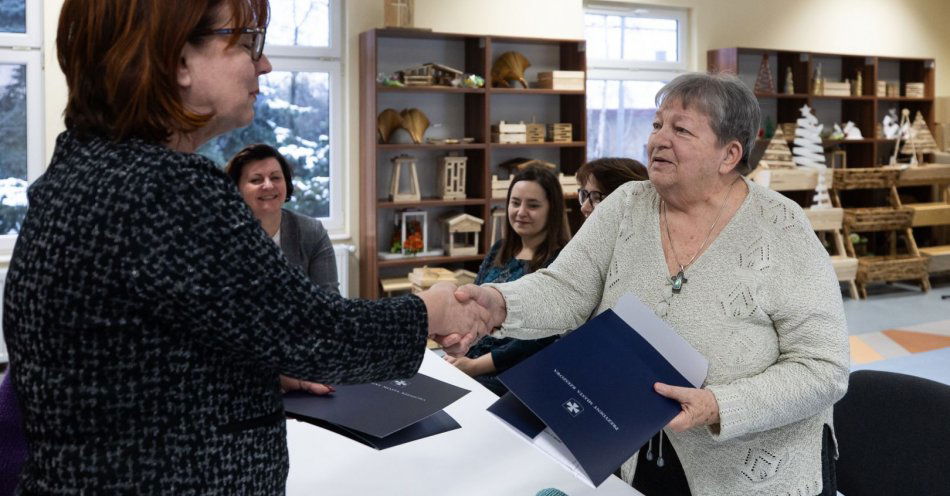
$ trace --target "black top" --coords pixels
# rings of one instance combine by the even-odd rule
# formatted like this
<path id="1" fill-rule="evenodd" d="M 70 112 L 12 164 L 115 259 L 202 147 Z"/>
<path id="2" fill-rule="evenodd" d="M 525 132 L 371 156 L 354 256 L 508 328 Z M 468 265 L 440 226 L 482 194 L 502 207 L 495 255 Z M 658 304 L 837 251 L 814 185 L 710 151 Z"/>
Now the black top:
<path id="1" fill-rule="evenodd" d="M 497 379 L 497 375 L 514 366 L 557 340 L 560 336 L 553 336 L 532 340 L 522 340 L 511 338 L 496 338 L 487 335 L 470 348 L 465 356 L 474 359 L 490 352 L 496 371 L 492 373 L 474 377 L 477 381 L 490 390 L 500 396 L 505 394 L 509 390 Z M 510 282 L 518 279 L 528 273 L 528 261 L 515 258 L 511 258 L 500 267 L 494 265 L 494 260 L 500 250 L 503 240 L 499 240 L 493 245 L 481 264 L 475 282 L 477 284 Z M 545 268 L 553 262 L 560 250 L 542 264 L 541 268 Z"/>
<path id="2" fill-rule="evenodd" d="M 422 361 L 428 324 L 424 303 L 414 296 L 379 301 L 349 300 L 319 289 L 301 271 L 292 268 L 246 207 L 231 180 L 208 159 L 136 140 L 117 143 L 96 139 L 81 141 L 68 132 L 60 136 L 48 171 L 28 189 L 30 206 L 15 248 L 6 283 L 3 323 L 31 452 L 19 488 L 26 494 L 283 494 L 288 465 L 278 373 L 334 385 L 412 376 Z"/>

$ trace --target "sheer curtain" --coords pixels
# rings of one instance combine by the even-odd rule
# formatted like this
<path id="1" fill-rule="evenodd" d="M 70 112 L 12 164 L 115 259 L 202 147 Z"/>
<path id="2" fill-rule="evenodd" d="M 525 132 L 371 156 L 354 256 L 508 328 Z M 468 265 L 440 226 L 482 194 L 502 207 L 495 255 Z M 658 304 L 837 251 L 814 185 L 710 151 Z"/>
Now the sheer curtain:
<path id="1" fill-rule="evenodd" d="M 588 160 L 604 157 L 622 157 L 636 159 L 646 164 L 646 143 L 650 133 L 655 112 L 655 94 L 667 81 L 651 80 L 589 79 L 587 89 L 588 118 L 587 129 L 587 152 Z"/>

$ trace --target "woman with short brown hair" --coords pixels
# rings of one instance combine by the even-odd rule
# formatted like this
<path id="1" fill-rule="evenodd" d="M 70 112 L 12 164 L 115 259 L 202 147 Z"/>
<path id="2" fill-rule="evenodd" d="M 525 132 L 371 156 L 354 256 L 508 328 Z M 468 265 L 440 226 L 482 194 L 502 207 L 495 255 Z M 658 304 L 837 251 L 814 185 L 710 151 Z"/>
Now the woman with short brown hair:
<path id="1" fill-rule="evenodd" d="M 439 339 L 452 350 L 487 332 L 484 311 L 470 306 L 452 306 L 454 285 L 440 286 L 420 295 L 381 301 L 347 300 L 316 287 L 301 271 L 292 268 L 244 204 L 233 183 L 214 163 L 192 152 L 211 137 L 252 122 L 259 77 L 272 69 L 262 51 L 269 7 L 266 0 L 65 0 L 57 38 L 58 57 L 69 87 L 65 132 L 59 136 L 49 170 L 29 188 L 30 207 L 19 236 L 6 281 L 3 328 L 10 354 L 13 383 L 21 405 L 30 453 L 19 482 L 21 494 L 283 494 L 288 467 L 285 426 L 278 379 L 279 373 L 315 382 L 340 384 L 411 376 L 421 363 L 428 333 L 444 335 L 452 328 L 474 331 Z"/>

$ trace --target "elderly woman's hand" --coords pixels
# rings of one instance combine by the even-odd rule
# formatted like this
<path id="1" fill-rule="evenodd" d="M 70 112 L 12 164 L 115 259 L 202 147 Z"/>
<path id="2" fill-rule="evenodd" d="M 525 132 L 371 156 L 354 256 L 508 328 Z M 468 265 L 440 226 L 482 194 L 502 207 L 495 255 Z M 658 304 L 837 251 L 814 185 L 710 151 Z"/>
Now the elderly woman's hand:
<path id="1" fill-rule="evenodd" d="M 667 426 L 676 432 L 682 432 L 697 426 L 701 426 L 718 424 L 720 419 L 718 403 L 713 393 L 710 390 L 673 386 L 657 382 L 654 386 L 657 393 L 680 403 L 682 410 Z"/>

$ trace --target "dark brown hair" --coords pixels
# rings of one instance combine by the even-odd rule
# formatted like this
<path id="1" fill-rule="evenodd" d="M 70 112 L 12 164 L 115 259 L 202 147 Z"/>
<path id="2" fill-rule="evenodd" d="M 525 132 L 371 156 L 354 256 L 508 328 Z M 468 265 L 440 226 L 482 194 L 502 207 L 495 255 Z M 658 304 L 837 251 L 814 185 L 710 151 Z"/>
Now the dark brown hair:
<path id="1" fill-rule="evenodd" d="M 623 184 L 630 181 L 641 181 L 649 179 L 646 167 L 639 161 L 627 158 L 605 157 L 588 162 L 581 166 L 575 175 L 580 186 L 586 184 L 592 175 L 604 190 L 602 195 L 607 196 Z"/>
<path id="2" fill-rule="evenodd" d="M 285 201 L 289 201 L 293 193 L 294 189 L 292 180 L 293 176 L 293 169 L 284 156 L 278 150 L 271 146 L 266 144 L 253 144 L 245 147 L 232 157 L 226 166 L 224 170 L 233 181 L 235 185 L 239 185 L 242 172 L 245 166 L 249 163 L 270 158 L 276 159 L 282 171 L 286 185 L 286 197 Z"/>
<path id="3" fill-rule="evenodd" d="M 508 207 L 514 185 L 520 181 L 532 181 L 538 183 L 545 192 L 549 207 L 548 214 L 545 225 L 545 238 L 535 251 L 533 258 L 528 262 L 528 272 L 533 272 L 541 267 L 550 259 L 555 257 L 558 252 L 569 240 L 568 232 L 565 223 L 564 200 L 561 186 L 556 176 L 551 171 L 538 167 L 528 167 L 514 175 L 509 186 L 506 204 L 506 220 Z M 494 261 L 494 266 L 502 266 L 517 255 L 522 248 L 521 237 L 515 232 L 511 222 L 507 220 L 505 230 L 505 235 Z"/>
<path id="4" fill-rule="evenodd" d="M 59 64 L 65 75 L 69 90 L 65 116 L 66 127 L 79 135 L 97 135 L 118 141 L 132 137 L 163 143 L 175 132 L 189 133 L 208 123 L 212 116 L 189 111 L 183 104 L 176 78 L 182 51 L 186 43 L 201 43 L 203 32 L 216 27 L 218 8 L 227 5 L 232 9 L 230 22 L 239 27 L 264 27 L 268 20 L 268 0 L 65 0 L 60 15 L 56 41 Z M 228 41 L 232 45 L 238 42 L 240 34 L 236 32 Z"/>

